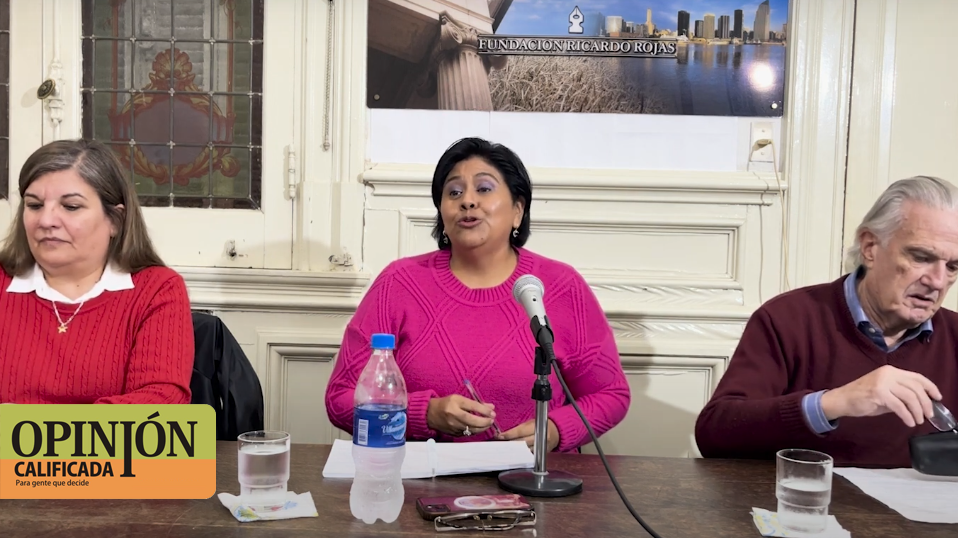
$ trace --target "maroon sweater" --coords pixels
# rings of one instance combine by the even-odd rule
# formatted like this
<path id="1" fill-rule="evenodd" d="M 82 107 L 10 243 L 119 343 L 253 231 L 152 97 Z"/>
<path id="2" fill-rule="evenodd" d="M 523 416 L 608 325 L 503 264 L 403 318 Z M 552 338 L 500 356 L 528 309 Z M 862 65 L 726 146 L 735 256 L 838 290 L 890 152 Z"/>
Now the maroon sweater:
<path id="1" fill-rule="evenodd" d="M 698 449 L 706 457 L 772 459 L 778 450 L 786 448 L 807 448 L 829 453 L 838 465 L 869 467 L 911 467 L 908 443 L 910 437 L 937 431 L 928 422 L 910 429 L 893 413 L 864 418 L 843 417 L 834 431 L 819 436 L 809 428 L 802 413 L 801 400 L 806 394 L 842 386 L 886 364 L 922 374 L 938 385 L 948 409 L 958 410 L 958 314 L 941 308 L 932 318 L 933 332 L 929 338 L 911 339 L 890 354 L 880 349 L 855 326 L 844 296 L 843 277 L 831 283 L 797 289 L 771 299 L 752 315 L 728 367 L 711 399 L 698 417 L 695 432 Z"/>

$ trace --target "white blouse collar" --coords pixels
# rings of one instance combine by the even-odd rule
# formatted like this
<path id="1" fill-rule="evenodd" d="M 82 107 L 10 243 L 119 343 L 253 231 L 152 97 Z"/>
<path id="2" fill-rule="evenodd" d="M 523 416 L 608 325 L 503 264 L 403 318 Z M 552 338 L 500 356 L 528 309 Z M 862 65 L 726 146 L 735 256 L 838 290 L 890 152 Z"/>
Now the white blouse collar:
<path id="1" fill-rule="evenodd" d="M 106 291 L 117 291 L 133 289 L 134 285 L 130 274 L 115 269 L 112 264 L 107 264 L 100 279 L 90 291 L 75 300 L 71 300 L 48 285 L 39 266 L 35 265 L 30 271 L 20 277 L 14 277 L 6 291 L 12 293 L 36 293 L 40 298 L 60 303 L 71 304 L 78 304 L 94 298 Z"/>

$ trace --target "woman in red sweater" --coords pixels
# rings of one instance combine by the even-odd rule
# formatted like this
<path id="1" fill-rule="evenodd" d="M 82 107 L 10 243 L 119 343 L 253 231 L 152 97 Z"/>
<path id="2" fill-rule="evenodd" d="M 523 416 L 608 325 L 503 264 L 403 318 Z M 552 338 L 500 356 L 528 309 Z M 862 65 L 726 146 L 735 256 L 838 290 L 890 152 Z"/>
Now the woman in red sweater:
<path id="1" fill-rule="evenodd" d="M 182 277 L 164 265 L 152 246 L 136 195 L 115 155 L 103 144 L 88 140 L 59 140 L 39 148 L 24 164 L 19 179 L 20 206 L 0 254 L 0 403 L 115 404 L 189 404 L 194 347 L 189 297 Z"/>

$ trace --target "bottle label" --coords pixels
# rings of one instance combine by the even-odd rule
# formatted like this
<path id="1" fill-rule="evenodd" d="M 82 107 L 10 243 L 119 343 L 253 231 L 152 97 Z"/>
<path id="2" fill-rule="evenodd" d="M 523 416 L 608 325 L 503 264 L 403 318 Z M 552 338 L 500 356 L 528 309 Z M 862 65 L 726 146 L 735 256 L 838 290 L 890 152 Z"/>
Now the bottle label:
<path id="1" fill-rule="evenodd" d="M 392 406 L 379 406 L 378 408 L 372 407 L 355 407 L 354 412 L 354 429 L 353 441 L 356 445 L 379 448 L 388 448 L 401 446 L 405 444 L 407 417 L 407 412 L 405 408 L 399 408 Z"/>

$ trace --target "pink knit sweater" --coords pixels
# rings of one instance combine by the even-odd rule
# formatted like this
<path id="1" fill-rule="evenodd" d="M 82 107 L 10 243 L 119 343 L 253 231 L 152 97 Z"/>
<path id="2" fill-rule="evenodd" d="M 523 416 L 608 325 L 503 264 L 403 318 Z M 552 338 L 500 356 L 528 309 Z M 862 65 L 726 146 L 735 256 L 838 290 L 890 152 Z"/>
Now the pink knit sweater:
<path id="1" fill-rule="evenodd" d="M 530 396 L 535 378 L 533 364 L 535 344 L 524 309 L 512 297 L 512 286 L 520 275 L 534 274 L 545 284 L 544 305 L 555 336 L 556 361 L 574 397 L 598 436 L 603 434 L 624 419 L 630 403 L 630 391 L 624 375 L 611 329 L 591 289 L 571 266 L 520 249 L 516 271 L 503 283 L 495 288 L 471 289 L 462 284 L 449 269 L 450 252 L 444 250 L 396 261 L 384 269 L 367 292 L 349 324 L 325 395 L 329 418 L 336 427 L 352 433 L 353 397 L 356 381 L 371 355 L 370 338 L 373 333 L 396 334 L 396 358 L 408 388 L 408 440 L 473 441 L 488 440 L 496 435 L 491 428 L 479 435 L 455 438 L 429 429 L 426 416 L 429 399 L 456 394 L 470 397 L 462 381 L 469 379 L 485 401 L 495 404 L 499 425 L 505 431 L 535 417 L 535 403 Z M 559 381 L 553 373 L 550 379 L 554 390 L 548 413 L 560 433 L 559 451 L 571 451 L 590 442 L 588 433 L 572 406 L 567 404 Z"/>

